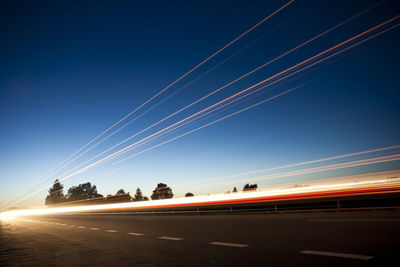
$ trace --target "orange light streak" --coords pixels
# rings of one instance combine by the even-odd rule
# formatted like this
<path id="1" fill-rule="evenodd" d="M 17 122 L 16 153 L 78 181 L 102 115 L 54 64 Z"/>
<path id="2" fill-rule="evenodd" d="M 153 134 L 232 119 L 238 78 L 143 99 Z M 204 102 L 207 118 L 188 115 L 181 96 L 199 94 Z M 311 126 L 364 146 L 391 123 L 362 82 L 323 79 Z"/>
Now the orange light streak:
<path id="1" fill-rule="evenodd" d="M 0 213 L 0 219 L 9 219 L 20 216 L 35 216 L 76 212 L 93 211 L 109 211 L 134 210 L 148 208 L 166 208 L 215 205 L 243 203 L 266 202 L 271 201 L 325 197 L 378 193 L 393 192 L 400 192 L 400 178 L 384 179 L 354 182 L 341 182 L 333 184 L 313 185 L 306 187 L 289 188 L 252 192 L 240 192 L 233 194 L 222 194 L 207 196 L 200 196 L 188 198 L 179 198 L 162 200 L 121 203 L 63 207 L 42 209 L 20 210 L 8 211 Z"/>

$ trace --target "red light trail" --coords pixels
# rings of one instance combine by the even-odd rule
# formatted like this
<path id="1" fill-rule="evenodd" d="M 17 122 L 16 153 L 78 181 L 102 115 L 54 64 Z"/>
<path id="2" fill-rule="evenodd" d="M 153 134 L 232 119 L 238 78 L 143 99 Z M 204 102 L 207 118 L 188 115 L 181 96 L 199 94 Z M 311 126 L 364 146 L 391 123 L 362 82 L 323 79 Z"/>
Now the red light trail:
<path id="1" fill-rule="evenodd" d="M 246 203 L 269 202 L 288 200 L 335 197 L 371 194 L 400 192 L 400 178 L 394 178 L 392 179 L 381 179 L 351 182 L 349 181 L 339 181 L 329 184 L 312 185 L 305 187 L 299 187 L 239 193 L 224 194 L 186 198 L 178 198 L 152 201 L 132 202 L 112 204 L 105 204 L 81 206 L 75 206 L 40 209 L 22 210 L 8 211 L 0 213 L 0 218 L 5 220 L 20 216 L 43 215 L 90 211 L 129 211 L 142 209 L 192 207 L 233 204 Z"/>

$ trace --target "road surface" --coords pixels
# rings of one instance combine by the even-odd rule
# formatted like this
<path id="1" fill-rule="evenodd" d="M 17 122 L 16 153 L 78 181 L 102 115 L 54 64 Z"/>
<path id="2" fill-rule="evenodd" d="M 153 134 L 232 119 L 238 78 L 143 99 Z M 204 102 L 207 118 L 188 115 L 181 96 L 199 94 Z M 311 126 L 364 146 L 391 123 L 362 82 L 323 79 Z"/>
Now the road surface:
<path id="1" fill-rule="evenodd" d="M 375 212 L 306 213 L 290 214 L 226 215 L 155 215 L 151 216 L 137 215 L 53 215 L 14 219 L 1 222 L 0 243 L 0 265 L 5 266 L 25 265 L 54 266 L 78 265 L 149 266 L 373 266 L 400 266 L 400 212 L 392 211 Z"/>

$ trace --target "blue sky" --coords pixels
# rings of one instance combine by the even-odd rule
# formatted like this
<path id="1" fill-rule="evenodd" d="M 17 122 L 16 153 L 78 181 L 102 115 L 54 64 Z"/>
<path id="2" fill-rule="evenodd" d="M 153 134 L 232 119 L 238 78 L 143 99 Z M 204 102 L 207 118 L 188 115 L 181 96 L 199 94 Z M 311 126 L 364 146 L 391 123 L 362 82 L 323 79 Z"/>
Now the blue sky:
<path id="1" fill-rule="evenodd" d="M 287 1 L 167 1 L 149 1 L 139 4 L 126 1 L 37 1 L 3 2 L 1 19 L 2 35 L 0 58 L 0 115 L 2 129 L 0 136 L 0 204 L 32 188 L 34 181 L 115 122 L 194 66 L 285 3 Z M 295 91 L 236 116 L 116 165 L 110 162 L 64 181 L 65 188 L 88 181 L 95 183 L 102 194 L 114 193 L 120 188 L 133 192 L 139 185 L 147 196 L 159 181 L 171 185 L 297 162 L 398 144 L 400 125 L 398 74 L 400 28 L 396 28 L 331 61 L 323 67 L 278 88 L 277 93 L 306 82 L 312 82 Z M 211 72 L 171 97 L 69 166 L 71 168 L 230 81 L 378 2 L 372 1 L 297 1 L 190 75 L 145 107 L 149 108 L 214 66 L 237 52 L 242 51 Z M 154 129 L 160 129 L 238 91 L 386 20 L 400 13 L 400 8 L 395 1 L 386 1 L 364 15 L 214 96 Z M 257 96 L 210 119 L 214 119 L 271 96 L 274 91 Z M 197 195 L 218 191 L 223 192 L 231 189 L 220 185 L 216 188 L 190 189 Z M 43 205 L 45 190 L 20 205 Z M 47 183 L 61 176 L 62 171 L 49 179 Z M 175 189 L 177 196 L 186 193 Z M 399 168 L 393 164 L 385 168 Z M 192 126 L 201 126 L 205 121 Z"/>

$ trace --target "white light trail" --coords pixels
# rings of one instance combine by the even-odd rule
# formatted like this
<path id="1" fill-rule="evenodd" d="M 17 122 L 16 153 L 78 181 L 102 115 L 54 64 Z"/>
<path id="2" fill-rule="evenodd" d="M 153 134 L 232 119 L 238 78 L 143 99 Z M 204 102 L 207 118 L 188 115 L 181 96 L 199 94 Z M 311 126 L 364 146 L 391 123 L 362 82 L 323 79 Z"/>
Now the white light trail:
<path id="1" fill-rule="evenodd" d="M 133 155 L 127 157 L 116 162 L 114 163 L 117 164 L 126 160 L 133 157 L 153 149 L 170 142 L 175 140 L 192 133 L 209 126 L 236 115 L 269 101 L 276 99 L 276 98 L 295 90 L 300 87 L 304 86 L 305 85 L 301 85 L 283 92 L 279 94 L 264 100 L 252 105 L 235 112 L 216 120 L 199 127 L 178 136 L 170 139 L 161 143 L 146 149 Z"/>
<path id="2" fill-rule="evenodd" d="M 274 77 L 278 76 L 283 73 L 293 69 L 314 58 L 330 50 L 346 43 L 351 40 L 355 39 L 356 37 L 362 35 L 360 34 L 355 37 L 351 38 L 348 40 L 325 51 L 298 64 L 269 78 L 250 87 L 240 92 L 217 103 L 205 109 L 190 116 L 151 135 L 145 138 L 118 151 L 111 155 L 112 159 L 133 149 L 131 148 L 142 142 L 156 135 L 165 131 L 174 126 L 198 115 L 218 105 L 255 87 Z M 331 58 L 348 50 L 382 34 L 399 26 L 400 24 L 396 24 L 381 32 L 379 32 L 365 39 L 355 43 L 350 46 L 323 58 L 311 64 L 301 68 L 279 79 L 269 83 L 268 86 L 274 84 L 280 80 L 285 79 L 314 66 Z M 381 25 L 383 25 L 387 22 L 385 22 L 363 33 L 364 34 Z M 388 22 L 399 18 L 400 16 L 396 16 L 396 17 L 387 21 Z M 262 87 L 250 93 L 254 93 L 260 90 L 265 87 Z"/>
<path id="3" fill-rule="evenodd" d="M 357 156 L 368 154 L 385 151 L 392 150 L 400 148 L 400 145 L 391 146 L 387 147 L 379 148 L 363 151 L 352 153 L 345 154 L 329 157 L 313 160 L 295 163 L 268 168 L 257 170 L 246 172 L 225 176 L 207 179 L 201 179 L 193 182 L 182 184 L 172 186 L 174 187 L 179 187 L 188 186 L 200 183 L 204 183 L 209 182 L 231 178 L 250 175 L 260 173 L 284 169 L 313 164 L 328 161 Z"/>
<path id="4" fill-rule="evenodd" d="M 261 181 L 277 179 L 286 177 L 290 177 L 302 175 L 329 171 L 362 166 L 375 164 L 388 162 L 399 161 L 400 159 L 399 155 L 393 155 L 385 157 L 379 157 L 361 160 L 349 162 L 333 164 L 324 166 L 317 167 L 286 172 L 267 175 L 248 178 L 239 179 L 226 181 L 222 182 L 213 183 L 214 185 L 219 184 L 229 185 L 237 183 L 246 182 L 251 179 L 252 182 L 257 182 Z"/>
<path id="5" fill-rule="evenodd" d="M 310 68 L 350 49 L 382 34 L 399 26 L 400 24 L 397 24 L 385 30 L 349 46 L 324 58 L 320 59 L 313 63 L 309 65 L 305 65 L 313 60 L 318 58 L 326 53 L 330 52 L 342 46 L 346 45 L 352 41 L 377 29 L 393 21 L 398 19 L 400 15 L 397 16 L 382 23 L 341 43 L 330 48 L 316 55 L 293 66 L 270 77 L 233 95 L 210 106 L 200 111 L 157 132 L 118 151 L 107 157 L 115 157 L 120 155 L 139 143 L 145 141 L 154 136 L 166 131 L 171 128 L 199 115 L 211 109 L 216 107 L 221 104 L 243 94 L 256 87 L 264 84 L 269 81 L 269 86 L 284 78 L 282 78 L 271 82 L 274 78 L 279 77 L 293 70 L 297 70 L 283 77 L 285 78 L 290 77 L 300 72 Z M 300 67 L 304 65 L 304 67 Z"/>
<path id="6" fill-rule="evenodd" d="M 323 194 L 337 191 L 339 193 L 344 190 L 373 189 L 379 188 L 384 189 L 393 189 L 400 190 L 400 178 L 383 179 L 364 181 L 344 182 L 332 184 L 314 185 L 303 187 L 299 187 L 280 189 L 252 192 L 240 192 L 232 194 L 222 194 L 207 196 L 201 196 L 186 198 L 179 198 L 151 201 L 132 202 L 111 204 L 62 207 L 54 208 L 8 211 L 0 213 L 0 219 L 5 220 L 20 216 L 30 216 L 69 213 L 88 211 L 115 210 L 130 209 L 172 207 L 185 205 L 189 206 L 204 205 L 213 205 L 219 202 L 230 202 L 252 200 L 258 198 L 284 196 L 295 196 L 307 193 L 318 193 Z"/>

